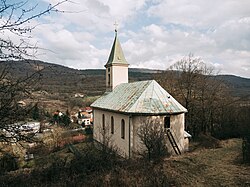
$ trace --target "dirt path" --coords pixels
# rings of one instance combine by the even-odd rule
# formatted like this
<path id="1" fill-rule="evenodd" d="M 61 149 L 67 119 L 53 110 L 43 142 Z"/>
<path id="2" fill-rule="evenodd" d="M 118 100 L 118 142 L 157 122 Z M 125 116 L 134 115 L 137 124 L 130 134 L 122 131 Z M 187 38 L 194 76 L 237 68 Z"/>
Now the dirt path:
<path id="1" fill-rule="evenodd" d="M 243 165 L 241 162 L 241 140 L 237 139 L 230 139 L 232 140 L 222 141 L 222 148 L 214 149 L 208 149 L 198 150 L 178 157 L 174 157 L 167 159 L 164 168 L 168 176 L 176 182 L 173 182 L 173 186 L 195 186 L 199 187 L 206 186 L 216 187 L 223 186 L 241 186 L 250 187 L 250 166 Z"/>

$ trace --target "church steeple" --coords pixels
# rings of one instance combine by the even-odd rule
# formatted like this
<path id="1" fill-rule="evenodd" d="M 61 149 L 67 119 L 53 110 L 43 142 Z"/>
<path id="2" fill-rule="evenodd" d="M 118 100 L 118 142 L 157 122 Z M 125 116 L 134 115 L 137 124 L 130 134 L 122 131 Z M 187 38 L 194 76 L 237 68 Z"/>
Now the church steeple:
<path id="1" fill-rule="evenodd" d="M 118 38 L 117 33 L 117 29 L 115 29 L 115 37 L 111 51 L 107 62 L 105 66 L 106 67 L 116 64 L 128 65 L 127 61 L 126 60 Z"/>
<path id="2" fill-rule="evenodd" d="M 112 91 L 115 87 L 121 83 L 128 83 L 128 65 L 129 65 L 126 60 L 118 38 L 117 29 L 115 29 L 115 37 L 111 50 L 107 63 L 105 64 L 106 72 L 106 90 L 108 91 Z"/>

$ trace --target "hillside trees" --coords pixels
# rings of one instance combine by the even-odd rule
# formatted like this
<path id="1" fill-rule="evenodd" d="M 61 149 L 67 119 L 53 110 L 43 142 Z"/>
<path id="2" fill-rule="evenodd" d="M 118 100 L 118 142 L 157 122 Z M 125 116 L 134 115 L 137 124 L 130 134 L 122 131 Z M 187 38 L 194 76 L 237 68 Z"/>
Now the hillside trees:
<path id="1" fill-rule="evenodd" d="M 13 78 L 9 72 L 9 68 L 12 68 L 10 63 L 14 60 L 24 60 L 28 58 L 33 57 L 34 53 L 38 47 L 30 43 L 31 31 L 36 27 L 31 22 L 36 19 L 51 12 L 62 12 L 56 8 L 68 0 L 63 0 L 59 1 L 55 4 L 49 4 L 48 7 L 41 11 L 41 9 L 38 10 L 38 5 L 30 6 L 29 1 L 14 1 L 0 0 L 0 63 L 8 62 L 6 66 L 1 66 L 0 71 L 0 142 L 28 140 L 26 136 L 22 135 L 17 131 L 13 132 L 13 129 L 9 125 L 26 119 L 30 112 L 32 107 L 22 106 L 18 104 L 19 101 L 30 96 L 31 85 L 37 83 L 41 70 L 38 69 L 38 71 L 21 79 L 15 80 Z M 12 136 L 15 135 L 15 140 Z"/>
<path id="2" fill-rule="evenodd" d="M 167 89 L 170 93 L 188 109 L 188 113 L 186 115 L 186 127 L 189 132 L 191 132 L 194 137 L 197 137 L 200 133 L 209 134 L 214 134 L 214 125 L 219 119 L 219 115 L 222 111 L 223 106 L 227 104 L 229 96 L 227 92 L 227 88 L 222 81 L 218 80 L 214 75 L 214 69 L 208 66 L 199 58 L 194 57 L 192 54 L 187 57 L 185 57 L 174 64 L 165 72 L 158 76 L 157 78 L 161 85 Z"/>

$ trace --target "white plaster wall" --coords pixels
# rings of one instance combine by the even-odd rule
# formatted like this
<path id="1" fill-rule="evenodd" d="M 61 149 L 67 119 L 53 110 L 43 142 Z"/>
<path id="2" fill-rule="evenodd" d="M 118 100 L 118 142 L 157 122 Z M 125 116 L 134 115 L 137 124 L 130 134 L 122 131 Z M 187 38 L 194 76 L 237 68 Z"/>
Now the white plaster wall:
<path id="1" fill-rule="evenodd" d="M 103 137 L 102 118 L 103 113 L 105 116 L 105 127 L 106 131 L 105 132 L 105 136 L 110 140 L 109 144 L 117 148 L 118 148 L 119 154 L 120 154 L 125 157 L 129 157 L 129 116 L 123 114 L 106 111 L 102 110 L 94 109 L 94 128 L 93 135 L 95 140 L 102 143 L 103 141 Z M 123 118 L 125 122 L 125 139 L 121 138 L 121 122 Z M 113 116 L 114 120 L 114 134 L 111 134 L 111 116 Z"/>
<path id="2" fill-rule="evenodd" d="M 112 66 L 111 68 L 112 73 L 111 78 L 112 89 L 113 89 L 118 85 L 122 83 L 128 83 L 128 67 L 126 66 Z"/>
<path id="3" fill-rule="evenodd" d="M 181 114 L 175 115 L 171 115 L 170 118 L 170 128 L 172 133 L 179 148 L 181 152 L 183 152 L 185 151 L 184 142 L 184 128 L 185 118 L 184 120 L 185 114 L 183 113 Z M 169 141 L 167 141 L 167 144 L 169 152 L 174 154 L 174 151 Z M 167 139 L 167 136 L 166 137 Z"/>
<path id="4" fill-rule="evenodd" d="M 146 148 L 145 147 L 142 143 L 139 137 L 138 136 L 138 130 L 142 124 L 143 125 L 147 120 L 159 120 L 160 124 L 163 125 L 164 120 L 162 120 L 162 117 L 158 116 L 149 116 L 151 117 L 145 116 L 133 116 L 132 119 L 132 125 L 133 123 L 131 130 L 131 134 L 133 134 L 131 140 L 132 154 L 136 156 L 138 153 L 142 153 Z"/>
<path id="5" fill-rule="evenodd" d="M 133 116 L 132 119 L 132 124 L 131 131 L 133 134 L 131 140 L 132 153 L 135 154 L 139 153 L 137 152 L 142 152 L 145 148 L 142 144 L 137 134 L 138 130 L 138 129 L 142 124 L 143 126 L 143 122 L 148 120 L 149 119 L 158 120 L 163 127 L 164 127 L 164 117 L 166 116 L 153 116 L 149 117 L 145 116 Z M 173 115 L 170 116 L 170 127 L 173 135 L 178 145 L 178 146 L 182 153 L 188 147 L 187 143 L 184 147 L 184 112 L 183 114 Z M 164 137 L 166 138 L 166 142 L 168 149 L 168 151 L 172 154 L 174 154 L 174 151 L 168 139 L 167 135 Z"/>
<path id="6" fill-rule="evenodd" d="M 125 157 L 129 157 L 129 128 L 130 130 L 130 148 L 131 148 L 130 152 L 130 156 L 135 156 L 138 152 L 142 152 L 145 148 L 142 144 L 137 134 L 139 128 L 147 119 L 151 119 L 158 120 L 164 128 L 164 116 L 132 116 L 131 118 L 127 115 L 101 110 L 94 109 L 94 139 L 102 143 L 103 132 L 102 127 L 102 115 L 105 114 L 105 135 L 110 139 L 110 143 L 118 149 L 120 154 Z M 173 115 L 170 116 L 170 127 L 173 135 L 178 145 L 179 149 L 183 152 L 188 149 L 188 142 L 184 140 L 184 112 L 183 114 Z M 121 139 L 121 120 L 124 119 L 125 123 L 125 139 Z M 166 134 L 166 142 L 168 150 L 171 154 L 175 154 Z M 114 119 L 114 134 L 111 134 L 111 115 Z M 130 127 L 128 126 L 130 122 Z"/>

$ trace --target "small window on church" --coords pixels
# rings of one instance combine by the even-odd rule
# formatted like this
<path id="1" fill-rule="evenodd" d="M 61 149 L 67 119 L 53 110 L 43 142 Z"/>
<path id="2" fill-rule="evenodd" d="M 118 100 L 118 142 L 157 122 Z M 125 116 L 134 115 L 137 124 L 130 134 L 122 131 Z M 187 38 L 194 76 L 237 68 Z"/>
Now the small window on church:
<path id="1" fill-rule="evenodd" d="M 114 119 L 112 115 L 111 118 L 111 134 L 114 134 Z"/>
<path id="2" fill-rule="evenodd" d="M 108 74 L 108 85 L 110 85 L 110 74 Z"/>
<path id="3" fill-rule="evenodd" d="M 102 129 L 105 130 L 105 115 L 103 113 L 102 118 Z"/>
<path id="4" fill-rule="evenodd" d="M 110 72 L 110 68 L 108 68 L 108 72 Z"/>
<path id="5" fill-rule="evenodd" d="M 125 139 L 125 122 L 123 118 L 121 121 L 121 138 L 124 139 Z"/>
<path id="6" fill-rule="evenodd" d="M 170 128 L 170 116 L 166 116 L 164 119 L 164 128 L 167 129 L 165 128 Z"/>

